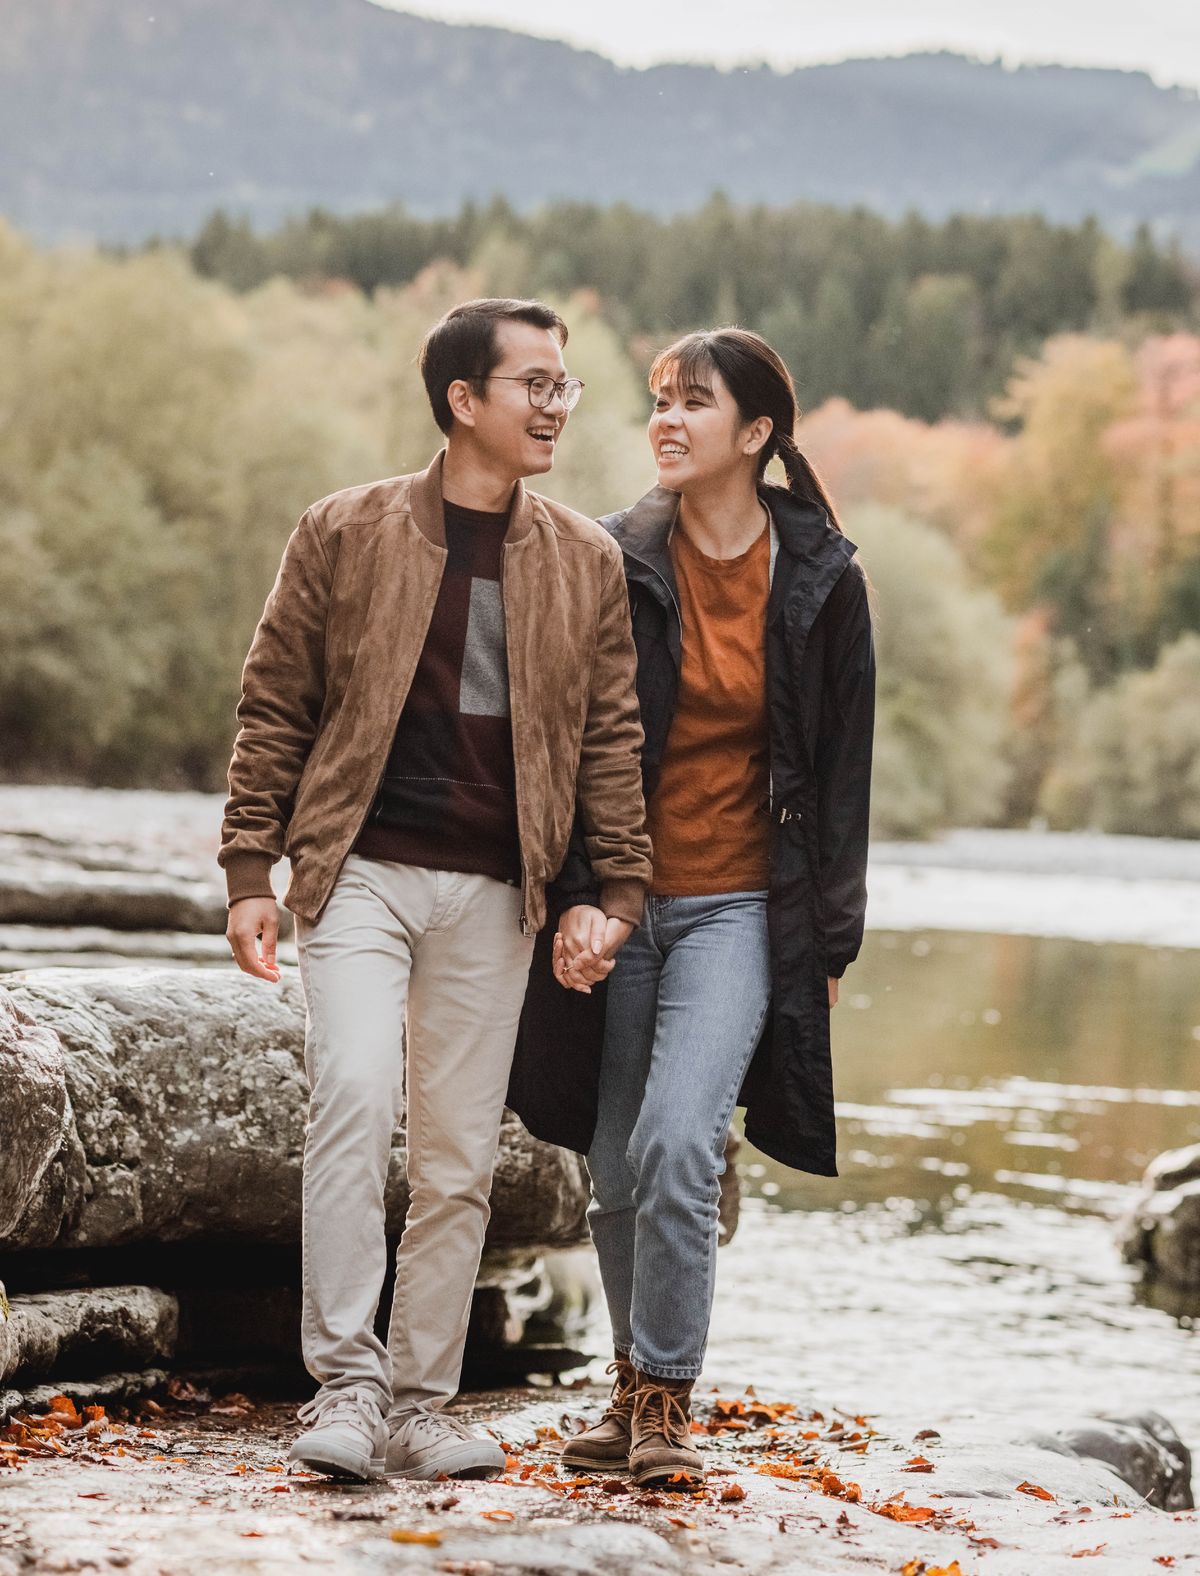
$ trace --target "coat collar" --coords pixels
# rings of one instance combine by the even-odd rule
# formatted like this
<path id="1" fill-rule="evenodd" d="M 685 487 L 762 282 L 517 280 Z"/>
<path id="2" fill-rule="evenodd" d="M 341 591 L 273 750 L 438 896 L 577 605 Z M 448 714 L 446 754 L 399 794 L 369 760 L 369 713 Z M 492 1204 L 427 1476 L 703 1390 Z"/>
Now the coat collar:
<path id="1" fill-rule="evenodd" d="M 443 447 L 427 469 L 413 476 L 410 494 L 410 508 L 413 521 L 424 537 L 436 546 L 446 548 L 443 499 L 443 476 L 446 451 Z M 507 546 L 526 538 L 532 529 L 534 516 L 532 497 L 519 478 L 515 483 L 509 515 L 509 521 L 504 540 Z"/>
<path id="2" fill-rule="evenodd" d="M 769 511 L 772 524 L 772 616 L 799 591 L 808 591 L 806 599 L 811 605 L 811 621 L 857 549 L 851 541 L 830 524 L 826 511 L 773 484 L 762 484 L 758 491 Z M 680 495 L 663 487 L 655 487 L 627 510 L 602 518 L 602 522 L 628 557 L 651 568 L 664 580 L 677 600 L 677 590 L 669 542 L 678 517 Z M 786 555 L 783 573 L 776 575 L 777 550 Z"/>

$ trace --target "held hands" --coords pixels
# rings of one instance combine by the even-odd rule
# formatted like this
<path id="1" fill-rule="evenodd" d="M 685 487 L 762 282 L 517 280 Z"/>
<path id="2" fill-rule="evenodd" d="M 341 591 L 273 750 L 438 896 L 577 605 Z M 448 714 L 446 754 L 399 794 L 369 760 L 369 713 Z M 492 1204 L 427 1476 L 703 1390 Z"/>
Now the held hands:
<path id="1" fill-rule="evenodd" d="M 592 985 L 606 978 L 615 965 L 615 955 L 628 939 L 634 928 L 628 921 L 608 917 L 598 908 L 586 905 L 576 905 L 563 913 L 554 939 L 552 965 L 554 976 L 563 987 L 590 994 Z"/>
<path id="2" fill-rule="evenodd" d="M 278 909 L 274 898 L 249 897 L 238 900 L 230 907 L 226 933 L 235 960 L 242 971 L 275 984 L 280 980 L 280 972 L 276 964 L 276 948 L 278 933 Z M 261 937 L 261 950 L 256 947 L 256 942 Z"/>
<path id="3" fill-rule="evenodd" d="M 840 979 L 833 977 L 827 977 L 828 997 L 828 1003 L 831 1010 L 838 1004 Z"/>

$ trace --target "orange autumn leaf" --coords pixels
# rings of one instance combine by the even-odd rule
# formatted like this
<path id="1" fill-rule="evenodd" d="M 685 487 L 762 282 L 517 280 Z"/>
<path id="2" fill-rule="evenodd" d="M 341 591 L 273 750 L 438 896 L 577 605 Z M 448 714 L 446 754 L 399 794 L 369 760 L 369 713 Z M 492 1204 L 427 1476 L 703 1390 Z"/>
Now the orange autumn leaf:
<path id="1" fill-rule="evenodd" d="M 856 1503 L 861 1500 L 861 1488 L 855 1483 L 844 1482 L 833 1473 L 826 1471 L 820 1475 L 819 1486 L 822 1492 L 830 1496 Z"/>
<path id="2" fill-rule="evenodd" d="M 437 1546 L 441 1544 L 443 1535 L 439 1530 L 420 1530 L 397 1528 L 391 1531 L 389 1535 L 390 1541 L 402 1544 Z"/>
<path id="3" fill-rule="evenodd" d="M 720 1502 L 725 1503 L 733 1503 L 743 1501 L 746 1497 L 746 1491 L 740 1484 L 732 1483 L 724 1488 L 720 1495 Z"/>
<path id="4" fill-rule="evenodd" d="M 75 1429 L 83 1427 L 84 1419 L 79 1413 L 73 1400 L 65 1396 L 52 1397 L 48 1405 L 48 1411 L 64 1428 Z"/>
<path id="5" fill-rule="evenodd" d="M 1093 1547 L 1072 1552 L 1071 1557 L 1075 1559 L 1086 1557 L 1091 1557 L 1100 1555 L 1107 1546 L 1105 1542 Z"/>
<path id="6" fill-rule="evenodd" d="M 875 1513 L 898 1522 L 924 1522 L 932 1518 L 937 1513 L 930 1507 L 913 1506 L 905 1503 L 886 1502 L 868 1507 Z"/>
<path id="7" fill-rule="evenodd" d="M 480 1512 L 481 1516 L 485 1519 L 501 1522 L 510 1522 L 514 1520 L 515 1516 L 513 1512 L 501 1509 Z"/>
<path id="8" fill-rule="evenodd" d="M 922 1473 L 935 1471 L 934 1463 L 925 1457 L 918 1455 L 908 1460 L 902 1470 L 907 1472 Z"/>
<path id="9" fill-rule="evenodd" d="M 1017 1491 L 1047 1501 L 1054 1501 L 1054 1495 L 1042 1487 L 1026 1480 L 1017 1486 Z"/>

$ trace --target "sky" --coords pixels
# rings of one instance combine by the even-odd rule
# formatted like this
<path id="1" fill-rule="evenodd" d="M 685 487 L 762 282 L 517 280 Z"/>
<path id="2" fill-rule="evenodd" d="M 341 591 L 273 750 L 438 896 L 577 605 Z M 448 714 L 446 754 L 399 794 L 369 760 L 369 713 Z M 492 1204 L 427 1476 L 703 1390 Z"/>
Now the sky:
<path id="1" fill-rule="evenodd" d="M 764 61 L 779 68 L 867 55 L 899 54 L 940 47 L 1015 64 L 1049 62 L 1146 70 L 1159 84 L 1200 87 L 1200 9 L 1195 0 L 988 0 L 556 0 L 376 0 L 383 4 L 447 21 L 489 23 L 594 49 L 625 65 L 643 66 L 663 61 L 697 60 L 727 65 Z"/>

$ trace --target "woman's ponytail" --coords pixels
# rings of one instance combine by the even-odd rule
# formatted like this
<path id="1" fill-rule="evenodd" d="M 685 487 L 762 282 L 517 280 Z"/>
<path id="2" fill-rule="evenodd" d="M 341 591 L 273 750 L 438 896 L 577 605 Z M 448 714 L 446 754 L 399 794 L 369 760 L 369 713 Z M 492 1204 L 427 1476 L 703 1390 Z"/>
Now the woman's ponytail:
<path id="1" fill-rule="evenodd" d="M 823 510 L 833 528 L 841 532 L 841 526 L 829 495 L 811 463 L 799 449 L 791 432 L 779 431 L 774 436 L 774 448 L 783 466 L 787 478 L 788 490 L 801 501 L 814 505 Z"/>

